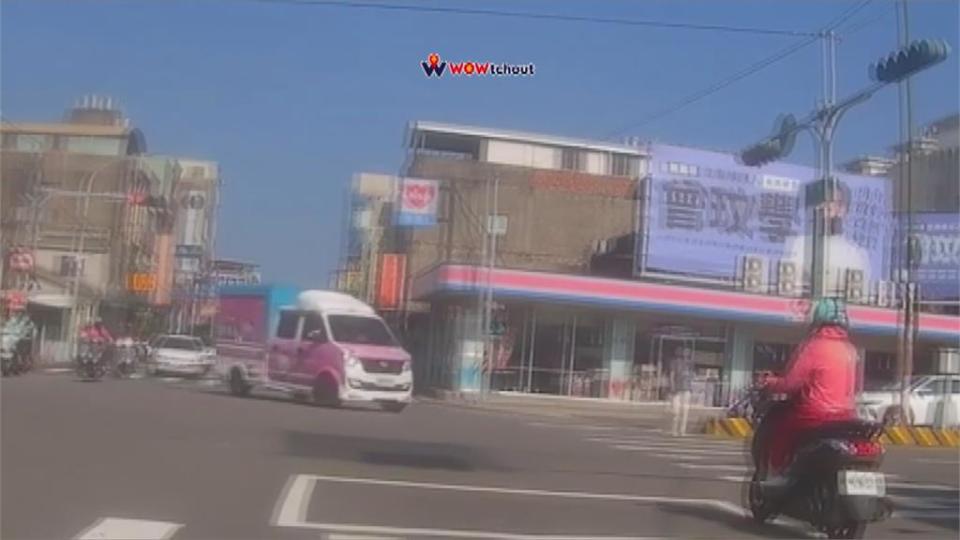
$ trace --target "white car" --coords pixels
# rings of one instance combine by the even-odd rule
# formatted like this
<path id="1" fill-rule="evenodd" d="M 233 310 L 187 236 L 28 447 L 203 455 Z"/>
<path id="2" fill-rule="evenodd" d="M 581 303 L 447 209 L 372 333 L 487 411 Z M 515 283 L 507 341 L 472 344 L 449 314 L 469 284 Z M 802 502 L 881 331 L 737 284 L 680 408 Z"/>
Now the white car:
<path id="1" fill-rule="evenodd" d="M 187 335 L 167 335 L 158 337 L 152 344 L 149 369 L 152 374 L 167 374 L 203 376 L 210 372 L 215 362 L 215 355 L 213 350 L 204 346 L 203 341 L 196 337 Z"/>
<path id="2" fill-rule="evenodd" d="M 960 421 L 960 376 L 940 375 L 922 375 L 912 379 L 905 410 L 909 423 L 915 425 L 957 425 Z M 900 415 L 900 383 L 893 383 L 874 391 L 866 391 L 860 394 L 857 401 L 859 415 L 863 418 L 876 421 L 894 422 L 898 420 Z"/>

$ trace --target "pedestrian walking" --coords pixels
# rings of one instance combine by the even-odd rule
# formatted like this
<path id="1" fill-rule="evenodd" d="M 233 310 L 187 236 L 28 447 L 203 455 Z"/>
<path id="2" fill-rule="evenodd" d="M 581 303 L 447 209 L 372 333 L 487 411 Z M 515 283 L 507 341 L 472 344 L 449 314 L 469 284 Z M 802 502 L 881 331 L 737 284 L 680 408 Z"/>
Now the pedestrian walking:
<path id="1" fill-rule="evenodd" d="M 672 435 L 679 437 L 686 434 L 690 405 L 693 375 L 692 360 L 692 351 L 686 347 L 679 347 L 673 360 L 670 380 L 671 386 L 671 401 L 670 408 L 672 419 Z"/>

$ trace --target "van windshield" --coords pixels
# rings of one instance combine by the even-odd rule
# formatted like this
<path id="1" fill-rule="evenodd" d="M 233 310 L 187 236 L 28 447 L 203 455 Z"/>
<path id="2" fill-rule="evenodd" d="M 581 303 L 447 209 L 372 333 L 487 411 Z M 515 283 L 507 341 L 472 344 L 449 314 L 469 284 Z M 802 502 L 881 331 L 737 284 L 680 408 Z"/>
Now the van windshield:
<path id="1" fill-rule="evenodd" d="M 344 343 L 387 346 L 397 346 L 396 341 L 385 325 L 380 319 L 369 317 L 341 315 L 332 315 L 328 317 L 333 341 Z"/>

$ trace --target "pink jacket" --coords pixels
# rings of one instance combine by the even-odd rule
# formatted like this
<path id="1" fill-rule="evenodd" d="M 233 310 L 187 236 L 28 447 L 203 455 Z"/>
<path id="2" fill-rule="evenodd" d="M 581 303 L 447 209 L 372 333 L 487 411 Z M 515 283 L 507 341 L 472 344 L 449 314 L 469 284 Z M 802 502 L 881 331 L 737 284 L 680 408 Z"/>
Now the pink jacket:
<path id="1" fill-rule="evenodd" d="M 768 383 L 768 388 L 773 392 L 790 394 L 796 401 L 795 414 L 799 417 L 815 419 L 852 415 L 855 409 L 857 366 L 857 352 L 850 342 L 847 331 L 839 327 L 827 326 L 814 331 L 798 348 L 784 376 L 775 378 Z"/>

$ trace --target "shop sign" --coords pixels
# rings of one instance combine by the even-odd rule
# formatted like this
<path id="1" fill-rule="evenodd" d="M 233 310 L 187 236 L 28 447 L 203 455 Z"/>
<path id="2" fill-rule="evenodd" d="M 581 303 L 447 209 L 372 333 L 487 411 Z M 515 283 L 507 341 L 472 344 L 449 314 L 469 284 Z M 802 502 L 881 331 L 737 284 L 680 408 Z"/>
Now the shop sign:
<path id="1" fill-rule="evenodd" d="M 436 225 L 439 194 L 439 182 L 435 180 L 429 180 L 410 178 L 400 178 L 398 182 L 399 186 L 398 193 L 396 224 L 400 226 L 419 227 L 430 227 Z"/>
<path id="2" fill-rule="evenodd" d="M 129 291 L 137 293 L 143 293 L 152 292 L 156 287 L 156 275 L 152 273 L 132 273 L 127 275 L 127 287 Z"/>
<path id="3" fill-rule="evenodd" d="M 403 289 L 405 281 L 406 259 L 404 254 L 388 254 L 381 255 L 376 300 L 377 307 L 383 309 L 397 309 L 401 306 Z"/>

